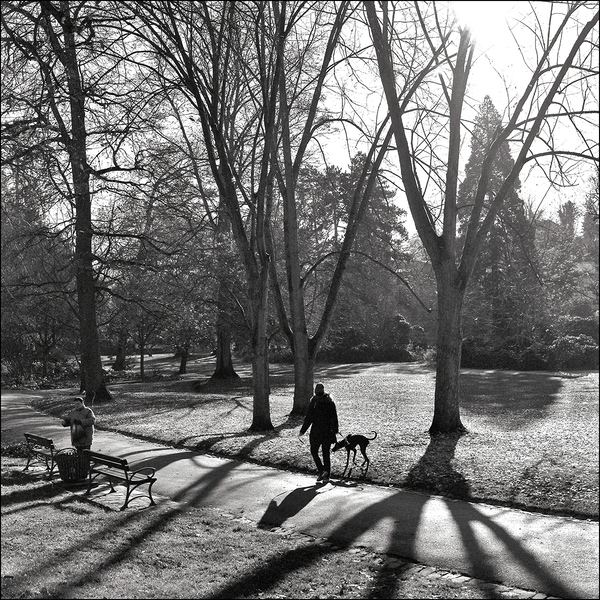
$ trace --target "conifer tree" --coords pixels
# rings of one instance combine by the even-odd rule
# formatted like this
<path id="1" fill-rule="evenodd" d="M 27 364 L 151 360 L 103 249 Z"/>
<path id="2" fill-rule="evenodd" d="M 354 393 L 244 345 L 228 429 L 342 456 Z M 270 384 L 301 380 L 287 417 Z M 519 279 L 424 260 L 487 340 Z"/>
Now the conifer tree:
<path id="1" fill-rule="evenodd" d="M 490 229 L 475 266 L 470 287 L 465 302 L 465 334 L 479 337 L 495 346 L 527 343 L 533 323 L 533 308 L 536 294 L 534 228 L 526 215 L 524 203 L 519 194 L 520 182 L 517 177 Z M 465 168 L 465 177 L 459 188 L 458 196 L 460 236 L 463 242 L 468 218 L 475 194 L 483 160 L 489 147 L 501 126 L 502 120 L 490 97 L 486 96 L 475 119 L 471 142 L 471 154 Z M 488 206 L 515 165 L 506 140 L 500 147 L 491 168 L 490 181 L 485 201 Z"/>

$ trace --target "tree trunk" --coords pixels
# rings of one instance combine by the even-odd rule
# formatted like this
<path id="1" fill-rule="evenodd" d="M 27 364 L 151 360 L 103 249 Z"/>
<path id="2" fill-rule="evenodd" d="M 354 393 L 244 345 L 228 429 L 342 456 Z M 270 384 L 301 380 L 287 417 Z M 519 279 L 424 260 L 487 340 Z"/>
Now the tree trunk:
<path id="1" fill-rule="evenodd" d="M 298 230 L 298 224 L 295 203 L 295 195 L 292 182 L 290 177 L 287 193 L 284 198 L 284 222 L 286 265 L 288 284 L 291 328 L 292 332 L 292 349 L 294 360 L 294 379 L 295 383 L 293 401 L 292 414 L 305 414 L 312 394 L 312 390 L 314 371 L 314 357 L 312 362 L 309 355 L 309 339 L 305 314 L 299 253 Z M 286 171 L 291 173 L 291 167 L 287 166 Z"/>
<path id="2" fill-rule="evenodd" d="M 187 372 L 187 364 L 189 353 L 189 347 L 187 344 L 186 346 L 181 348 L 181 352 L 180 365 L 178 373 L 180 375 L 186 374 Z"/>
<path id="3" fill-rule="evenodd" d="M 241 379 L 234 369 L 231 348 L 231 332 L 229 326 L 221 324 L 217 326 L 216 334 L 217 338 L 216 349 L 216 365 L 215 370 L 211 378 L 214 379 Z"/>
<path id="4" fill-rule="evenodd" d="M 458 283 L 455 269 L 447 266 L 437 269 L 438 308 L 436 387 L 435 388 L 434 413 L 433 421 L 429 430 L 430 434 L 458 432 L 466 432 L 460 418 L 459 395 L 459 385 L 462 339 L 462 331 L 461 316 L 464 297 L 464 291 Z"/>
<path id="5" fill-rule="evenodd" d="M 49 351 L 45 349 L 43 350 L 42 361 L 42 374 L 41 374 L 44 379 L 48 377 Z"/>
<path id="6" fill-rule="evenodd" d="M 96 293 L 93 263 L 92 238 L 93 232 L 91 213 L 91 199 L 86 149 L 87 139 L 85 124 L 84 95 L 76 52 L 75 25 L 71 19 L 69 3 L 64 1 L 59 4 L 64 17 L 61 23 L 63 28 L 65 44 L 63 58 L 68 80 L 71 118 L 71 136 L 65 140 L 68 148 L 71 167 L 76 210 L 76 220 L 75 231 L 76 239 L 75 256 L 77 291 L 80 325 L 81 362 L 86 395 L 101 400 L 112 399 L 104 381 L 99 345 L 96 309 Z"/>
<path id="7" fill-rule="evenodd" d="M 145 344 L 143 340 L 143 336 L 140 336 L 140 376 L 141 380 L 143 380 L 145 376 Z"/>
<path id="8" fill-rule="evenodd" d="M 227 288 L 226 279 L 228 273 L 227 260 L 231 250 L 230 245 L 230 238 L 231 224 L 227 209 L 226 200 L 224 196 L 220 194 L 218 221 L 216 229 L 218 256 L 217 255 L 219 279 L 218 286 L 216 332 L 216 367 L 211 379 L 240 379 L 234 369 L 231 350 L 231 328 L 228 313 L 228 308 L 230 304 L 230 294 Z M 222 167 L 220 171 L 222 176 L 226 175 L 226 170 Z"/>
<path id="9" fill-rule="evenodd" d="M 116 350 L 115 360 L 112 365 L 112 369 L 115 371 L 121 371 L 125 370 L 126 366 L 127 346 L 127 333 L 122 329 L 119 333 Z"/>
<path id="10" fill-rule="evenodd" d="M 309 350 L 311 345 L 307 335 L 300 336 L 296 335 L 294 338 L 295 345 L 294 356 L 294 394 L 292 414 L 297 415 L 305 415 L 311 398 L 313 394 L 314 380 L 314 372 L 316 353 Z"/>
<path id="11" fill-rule="evenodd" d="M 259 282 L 250 282 L 253 321 L 252 342 L 253 357 L 252 361 L 253 383 L 253 418 L 250 430 L 255 431 L 273 430 L 273 426 L 270 417 L 270 399 L 268 341 L 266 328 L 268 312 L 268 266 L 264 265 L 260 272 Z"/>
<path id="12" fill-rule="evenodd" d="M 268 343 L 266 339 L 261 339 L 258 344 L 253 350 L 252 368 L 253 376 L 253 418 L 250 431 L 259 431 L 272 430 L 273 426 L 270 418 L 269 377 L 269 370 L 268 353 L 267 349 Z"/>
<path id="13" fill-rule="evenodd" d="M 231 328 L 229 323 L 227 307 L 228 305 L 228 292 L 224 281 L 220 281 L 219 286 L 216 331 L 216 367 L 211 379 L 240 379 L 234 368 L 233 363 L 231 349 Z"/>

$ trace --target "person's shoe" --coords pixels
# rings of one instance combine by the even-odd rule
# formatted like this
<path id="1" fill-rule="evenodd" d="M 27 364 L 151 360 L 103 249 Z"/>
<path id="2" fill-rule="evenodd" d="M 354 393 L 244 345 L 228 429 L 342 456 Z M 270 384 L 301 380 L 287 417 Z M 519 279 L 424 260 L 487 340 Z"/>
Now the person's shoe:
<path id="1" fill-rule="evenodd" d="M 329 481 L 329 474 L 326 470 L 322 475 L 321 481 L 324 483 L 328 483 Z"/>
<path id="2" fill-rule="evenodd" d="M 325 473 L 323 472 L 319 472 L 318 476 L 316 481 L 318 482 L 322 481 Z"/>

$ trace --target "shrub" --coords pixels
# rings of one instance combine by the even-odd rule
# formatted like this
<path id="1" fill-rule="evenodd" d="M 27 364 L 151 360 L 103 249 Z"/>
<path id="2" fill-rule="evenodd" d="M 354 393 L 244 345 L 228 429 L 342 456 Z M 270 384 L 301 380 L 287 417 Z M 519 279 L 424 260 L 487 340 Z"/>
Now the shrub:
<path id="1" fill-rule="evenodd" d="M 373 347 L 360 331 L 351 327 L 334 331 L 318 355 L 321 360 L 333 362 L 368 362 L 374 360 L 373 355 Z"/>
<path id="2" fill-rule="evenodd" d="M 290 364 L 293 363 L 293 354 L 286 337 L 279 333 L 276 333 L 269 341 L 269 360 L 274 363 Z"/>
<path id="3" fill-rule="evenodd" d="M 463 343 L 461 359 L 461 365 L 466 368 L 476 368 L 505 369 L 527 371 L 540 370 L 550 370 L 555 368 L 555 355 L 550 346 L 543 343 L 520 339 L 506 340 L 501 344 L 495 346 L 480 338 L 466 338 Z"/>
<path id="4" fill-rule="evenodd" d="M 414 326 L 411 331 L 411 341 L 409 347 L 413 353 L 417 354 L 420 356 L 424 354 L 428 350 L 429 346 L 427 336 L 423 327 L 418 326 Z"/>
<path id="5" fill-rule="evenodd" d="M 493 354 L 493 358 L 491 362 L 491 368 L 515 370 L 519 370 L 518 350 L 508 347 L 500 347 Z"/>
<path id="6" fill-rule="evenodd" d="M 599 365 L 599 348 L 597 343 L 590 336 L 582 335 L 575 336 L 565 335 L 556 339 L 550 348 L 556 368 L 567 369 L 597 369 Z"/>
<path id="7" fill-rule="evenodd" d="M 0 452 L 2 456 L 21 458 L 27 458 L 29 455 L 29 451 L 26 442 L 15 442 L 17 441 L 1 445 Z"/>
<path id="8" fill-rule="evenodd" d="M 590 337 L 597 345 L 599 342 L 599 326 L 598 319 L 594 317 L 564 316 L 557 319 L 556 329 L 559 333 L 560 336 L 573 336 L 577 337 L 582 335 Z"/>
<path id="9" fill-rule="evenodd" d="M 426 364 L 431 367 L 435 367 L 437 360 L 437 349 L 434 347 L 429 347 L 423 354 L 423 359 Z"/>
<path id="10" fill-rule="evenodd" d="M 340 328 L 331 332 L 319 353 L 319 359 L 328 362 L 346 362 L 350 363 L 367 362 L 413 362 L 415 358 L 409 349 L 411 342 L 410 334 L 412 329 L 411 325 L 400 315 L 396 315 L 389 319 L 375 332 L 369 333 L 353 327 Z"/>
<path id="11" fill-rule="evenodd" d="M 461 357 L 461 365 L 466 368 L 491 368 L 495 360 L 494 353 L 494 349 L 482 339 L 478 338 L 465 338 L 463 341 Z"/>
<path id="12" fill-rule="evenodd" d="M 553 354 L 549 346 L 539 343 L 533 343 L 532 345 L 522 351 L 519 358 L 519 369 L 525 371 L 552 370 L 554 367 L 554 363 Z"/>
<path id="13" fill-rule="evenodd" d="M 269 351 L 269 358 L 270 362 L 274 363 L 285 364 L 292 364 L 294 359 L 292 351 L 289 348 L 277 347 Z"/>

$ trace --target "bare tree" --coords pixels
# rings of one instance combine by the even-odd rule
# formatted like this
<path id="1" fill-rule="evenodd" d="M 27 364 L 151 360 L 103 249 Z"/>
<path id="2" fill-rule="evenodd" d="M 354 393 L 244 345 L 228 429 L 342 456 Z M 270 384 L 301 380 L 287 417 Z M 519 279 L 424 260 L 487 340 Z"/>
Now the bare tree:
<path id="1" fill-rule="evenodd" d="M 392 132 L 385 114 L 380 119 L 372 106 L 360 107 L 356 93 L 351 97 L 346 88 L 358 86 L 365 93 L 360 75 L 355 71 L 359 65 L 364 67 L 365 48 L 356 42 L 350 42 L 362 26 L 357 17 L 358 6 L 348 2 L 311 5 L 310 18 L 292 23 L 295 34 L 286 37 L 284 68 L 280 70 L 280 103 L 281 135 L 277 179 L 283 207 L 283 230 L 287 291 L 286 303 L 273 263 L 271 268 L 274 287 L 274 299 L 282 329 L 288 340 L 293 353 L 295 385 L 292 413 L 304 414 L 311 398 L 316 357 L 329 329 L 336 307 L 345 272 L 348 266 L 355 241 L 367 210 L 392 138 Z M 331 256 L 317 258 L 317 264 L 303 265 L 299 242 L 299 227 L 297 190 L 301 167 L 315 161 L 310 149 L 325 137 L 321 130 L 331 125 L 342 123 L 355 132 L 365 150 L 361 173 L 357 178 L 347 210 L 341 217 L 343 234 Z M 319 316 L 313 315 L 313 332 L 306 315 L 306 297 L 307 283 L 320 262 L 325 260 L 333 264 L 332 272 L 325 285 L 325 298 Z M 407 51 L 406 61 L 410 63 L 413 53 Z M 342 107 L 337 113 L 331 106 L 337 104 Z M 323 100 L 325 90 L 330 97 L 328 102 Z M 361 115 L 361 107 L 367 116 Z"/>
<path id="2" fill-rule="evenodd" d="M 75 212 L 75 256 L 81 360 L 81 389 L 98 400 L 112 398 L 104 381 L 100 354 L 96 310 L 96 285 L 94 269 L 92 209 L 86 104 L 93 79 L 87 81 L 85 76 L 91 72 L 89 66 L 95 24 L 91 14 L 80 4 L 62 0 L 58 2 L 12 2 L 2 6 L 2 29 L 11 45 L 10 53 L 22 55 L 28 73 L 33 76 L 39 87 L 28 91 L 26 87 L 14 88 L 11 105 L 13 110 L 3 130 L 3 142 L 8 138 L 13 142 L 14 151 L 7 160 L 19 161 L 19 154 L 26 154 L 32 150 L 18 140 L 34 135 L 37 143 L 34 147 L 59 145 L 67 156 L 67 166 L 60 174 Z M 18 98 L 20 91 L 25 90 L 32 95 Z M 33 64 L 37 69 L 37 74 L 30 68 Z"/>
<path id="3" fill-rule="evenodd" d="M 312 265 L 302 270 L 299 250 L 296 188 L 300 169 L 312 156 L 319 132 L 333 121 L 351 121 L 343 115 L 331 115 L 323 102 L 324 91 L 338 95 L 341 105 L 350 103 L 334 70 L 356 53 L 344 43 L 345 56 L 340 50 L 341 32 L 353 15 L 350 3 L 287 3 L 276 2 L 247 5 L 224 2 L 198 7 L 168 3 L 148 3 L 138 8 L 136 16 L 146 27 L 136 30 L 166 67 L 160 74 L 188 98 L 200 121 L 211 169 L 229 216 L 236 243 L 246 271 L 249 304 L 245 311 L 252 341 L 255 411 L 252 429 L 270 425 L 263 407 L 268 406 L 268 358 L 266 350 L 267 284 L 265 267 L 269 272 L 277 314 L 294 356 L 295 386 L 292 412 L 303 414 L 311 397 L 315 359 L 328 330 L 351 251 L 392 136 L 387 120 L 371 120 L 367 127 L 356 119 L 350 124 L 360 131 L 367 151 L 363 171 L 358 180 L 345 222 L 344 235 L 335 255 L 335 265 L 319 321 L 311 336 L 305 313 L 304 283 L 314 270 Z M 276 265 L 270 213 L 278 192 L 282 202 L 287 299 L 280 285 Z"/>
<path id="4" fill-rule="evenodd" d="M 278 123 L 276 113 L 282 53 L 278 48 L 285 40 L 287 17 L 285 5 L 281 13 L 275 17 L 268 3 L 206 3 L 149 2 L 135 6 L 135 34 L 144 42 L 147 50 L 160 59 L 169 82 L 185 96 L 194 111 L 202 132 L 209 166 L 227 210 L 233 234 L 246 274 L 248 301 L 242 308 L 248 328 L 252 351 L 253 383 L 253 411 L 252 430 L 272 429 L 269 404 L 269 372 L 267 327 L 269 266 L 270 260 L 266 240 L 273 199 L 273 165 Z M 131 7 L 125 3 L 124 11 Z"/>
<path id="5" fill-rule="evenodd" d="M 451 25 L 435 12 L 432 22 L 421 10 L 430 7 L 414 3 L 423 31 L 427 33 L 431 54 L 441 43 L 445 49 L 436 81 L 423 79 L 421 86 L 429 92 L 414 97 L 422 103 L 413 105 L 409 114 L 399 85 L 397 65 L 403 47 L 395 32 L 404 6 L 395 2 L 363 2 L 377 57 L 379 73 L 389 108 L 404 188 L 417 231 L 429 256 L 436 276 L 438 300 L 437 356 L 435 403 L 431 433 L 464 431 L 459 408 L 459 380 L 462 339 L 461 322 L 463 300 L 478 254 L 507 195 L 526 163 L 550 160 L 546 171 L 549 177 L 565 176 L 569 159 L 598 161 L 597 147 L 598 131 L 592 117 L 599 110 L 590 82 L 598 76 L 597 4 L 583 2 L 561 3 L 537 3 L 538 16 L 526 23 L 537 51 L 537 58 L 529 81 L 508 117 L 487 146 L 480 170 L 476 192 L 470 200 L 470 212 L 463 248 L 459 247 L 457 231 L 458 206 L 457 193 L 462 128 L 466 125 L 463 113 L 473 54 L 473 44 L 468 29 L 460 29 L 456 46 Z M 513 167 L 493 194 L 489 187 L 490 170 L 498 151 L 507 140 L 518 151 Z M 574 137 L 567 147 L 555 134 L 563 123 L 572 126 Z"/>
<path id="6" fill-rule="evenodd" d="M 172 90 L 164 89 L 165 97 L 178 124 L 182 148 L 190 165 L 190 169 L 197 192 L 203 203 L 206 219 L 214 234 L 215 276 L 217 282 L 215 332 L 215 370 L 211 378 L 219 380 L 228 379 L 240 379 L 233 366 L 231 313 L 235 310 L 235 304 L 229 281 L 230 275 L 229 262 L 234 249 L 234 245 L 231 234 L 231 226 L 225 201 L 221 193 L 217 207 L 211 200 L 205 179 L 207 179 L 206 152 L 203 145 L 195 143 L 187 129 L 181 110 L 174 99 Z"/>

